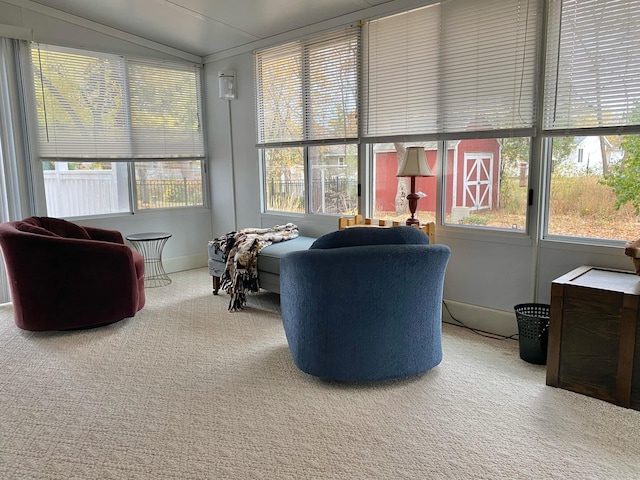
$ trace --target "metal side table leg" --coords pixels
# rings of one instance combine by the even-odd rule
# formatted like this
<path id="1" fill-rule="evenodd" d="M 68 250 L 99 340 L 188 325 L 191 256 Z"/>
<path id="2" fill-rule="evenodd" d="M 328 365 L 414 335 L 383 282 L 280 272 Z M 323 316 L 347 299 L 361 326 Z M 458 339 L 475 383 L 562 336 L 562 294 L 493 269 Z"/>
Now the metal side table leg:
<path id="1" fill-rule="evenodd" d="M 172 234 L 163 232 L 151 232 L 147 233 L 139 233 L 126 236 L 126 238 L 132 245 L 134 249 L 140 253 L 144 257 L 145 265 L 145 287 L 150 288 L 164 286 L 171 283 L 171 279 L 165 272 L 162 261 L 162 254 L 164 246 Z"/>

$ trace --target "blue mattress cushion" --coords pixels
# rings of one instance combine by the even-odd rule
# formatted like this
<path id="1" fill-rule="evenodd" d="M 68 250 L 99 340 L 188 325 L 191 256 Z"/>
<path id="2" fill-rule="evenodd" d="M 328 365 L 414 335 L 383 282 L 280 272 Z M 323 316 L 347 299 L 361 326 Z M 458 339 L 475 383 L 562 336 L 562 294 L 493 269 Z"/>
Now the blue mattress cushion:
<path id="1" fill-rule="evenodd" d="M 271 273 L 278 275 L 280 274 L 280 260 L 283 255 L 290 252 L 309 249 L 310 247 L 316 239 L 309 237 L 299 236 L 294 239 L 275 243 L 263 248 L 258 255 L 258 270 Z"/>
<path id="2" fill-rule="evenodd" d="M 275 243 L 263 248 L 258 255 L 258 270 L 279 275 L 280 269 L 280 258 L 287 253 L 300 250 L 307 250 L 317 238 L 299 236 L 294 239 Z M 208 263 L 211 275 L 221 276 L 224 271 L 225 267 L 223 259 L 223 252 L 214 245 L 208 245 Z"/>

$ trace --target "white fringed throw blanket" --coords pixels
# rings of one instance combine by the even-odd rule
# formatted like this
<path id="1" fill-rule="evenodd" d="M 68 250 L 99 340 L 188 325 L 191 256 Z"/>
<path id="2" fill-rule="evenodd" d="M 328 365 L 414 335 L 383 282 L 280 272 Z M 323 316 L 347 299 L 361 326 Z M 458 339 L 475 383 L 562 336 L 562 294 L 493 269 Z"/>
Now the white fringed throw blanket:
<path id="1" fill-rule="evenodd" d="M 261 249 L 271 244 L 296 238 L 299 234 L 297 226 L 291 223 L 282 226 L 277 225 L 271 228 L 250 228 L 228 233 L 209 242 L 209 246 L 216 246 L 223 254 L 223 259 L 226 265 L 225 270 L 221 278 L 221 287 L 230 295 L 229 312 L 243 309 L 246 304 L 246 291 L 259 292 L 257 265 L 257 256 Z"/>

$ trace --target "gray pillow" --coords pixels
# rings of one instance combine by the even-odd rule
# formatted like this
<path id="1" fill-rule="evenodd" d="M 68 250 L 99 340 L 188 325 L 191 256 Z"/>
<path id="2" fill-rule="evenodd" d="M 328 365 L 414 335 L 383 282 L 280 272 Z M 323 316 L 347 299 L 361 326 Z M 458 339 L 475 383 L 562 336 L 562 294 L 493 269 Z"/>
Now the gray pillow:
<path id="1" fill-rule="evenodd" d="M 423 232 L 416 228 L 408 226 L 398 226 L 389 228 L 375 227 L 354 227 L 329 233 L 315 240 L 309 249 L 325 249 L 369 245 L 400 244 L 429 244 L 429 237 Z"/>

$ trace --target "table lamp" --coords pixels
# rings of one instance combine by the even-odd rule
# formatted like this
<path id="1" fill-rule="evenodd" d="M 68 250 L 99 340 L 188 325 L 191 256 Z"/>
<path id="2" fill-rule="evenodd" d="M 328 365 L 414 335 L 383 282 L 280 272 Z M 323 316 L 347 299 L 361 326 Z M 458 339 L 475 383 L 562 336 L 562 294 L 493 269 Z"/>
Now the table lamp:
<path id="1" fill-rule="evenodd" d="M 425 177 L 434 176 L 426 160 L 426 155 L 424 147 L 407 147 L 400 167 L 396 175 L 398 177 L 411 177 L 411 185 L 410 192 L 406 197 L 409 203 L 409 208 L 412 216 L 406 220 L 406 225 L 412 225 L 420 223 L 419 219 L 415 217 L 415 213 L 418 201 L 425 194 L 419 194 L 415 192 L 415 177 Z"/>

